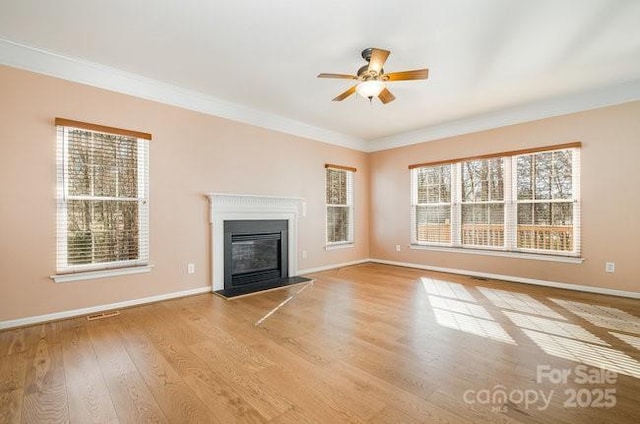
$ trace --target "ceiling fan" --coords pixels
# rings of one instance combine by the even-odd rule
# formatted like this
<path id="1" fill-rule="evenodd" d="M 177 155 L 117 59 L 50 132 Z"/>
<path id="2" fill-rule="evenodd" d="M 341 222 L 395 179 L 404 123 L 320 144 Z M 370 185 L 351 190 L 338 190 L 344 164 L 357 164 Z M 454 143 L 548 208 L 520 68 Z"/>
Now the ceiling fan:
<path id="1" fill-rule="evenodd" d="M 356 92 L 371 101 L 374 97 L 378 97 L 383 104 L 393 101 L 395 97 L 386 87 L 386 82 L 409 80 L 414 80 L 427 79 L 429 70 L 425 69 L 388 73 L 384 73 L 383 66 L 391 51 L 374 48 L 366 48 L 361 53 L 362 56 L 368 63 L 357 70 L 357 75 L 338 74 L 330 73 L 321 73 L 316 77 L 321 78 L 350 79 L 358 81 L 357 84 L 351 87 L 333 99 L 333 101 L 341 101 Z"/>

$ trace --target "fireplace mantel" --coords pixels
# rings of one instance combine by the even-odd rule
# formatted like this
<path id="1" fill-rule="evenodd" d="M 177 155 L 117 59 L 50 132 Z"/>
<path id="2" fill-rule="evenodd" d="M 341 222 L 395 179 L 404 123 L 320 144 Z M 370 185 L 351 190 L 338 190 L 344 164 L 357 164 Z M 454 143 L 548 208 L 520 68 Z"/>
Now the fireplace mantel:
<path id="1" fill-rule="evenodd" d="M 288 270 L 289 276 L 297 276 L 297 233 L 299 216 L 306 216 L 306 204 L 303 198 L 220 193 L 206 193 L 210 203 L 210 214 L 212 249 L 211 260 L 212 291 L 222 290 L 224 286 L 224 222 L 232 220 L 288 220 L 288 243 L 289 255 Z"/>

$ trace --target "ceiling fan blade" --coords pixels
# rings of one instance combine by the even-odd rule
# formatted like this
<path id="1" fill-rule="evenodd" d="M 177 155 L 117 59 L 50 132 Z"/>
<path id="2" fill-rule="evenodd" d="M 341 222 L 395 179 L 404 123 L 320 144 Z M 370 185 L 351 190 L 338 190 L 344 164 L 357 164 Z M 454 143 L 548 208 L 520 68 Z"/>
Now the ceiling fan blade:
<path id="1" fill-rule="evenodd" d="M 357 77 L 352 75 L 343 74 L 327 73 L 321 73 L 317 75 L 317 78 L 327 78 L 346 79 L 357 79 Z"/>
<path id="2" fill-rule="evenodd" d="M 429 74 L 429 69 L 420 69 L 418 70 L 407 71 L 399 72 L 394 72 L 385 74 L 385 80 L 389 81 L 393 81 L 414 80 L 427 79 Z"/>
<path id="3" fill-rule="evenodd" d="M 339 95 L 333 99 L 331 100 L 336 101 L 341 101 L 348 97 L 354 93 L 356 89 L 356 86 L 354 85 L 344 92 Z"/>
<path id="4" fill-rule="evenodd" d="M 395 100 L 395 96 L 386 88 L 384 88 L 377 97 L 381 100 L 382 104 L 386 104 L 394 100 Z"/>
<path id="5" fill-rule="evenodd" d="M 373 48 L 372 47 L 371 57 L 369 62 L 368 71 L 375 71 L 376 73 L 380 73 L 384 64 L 388 57 L 391 51 Z"/>

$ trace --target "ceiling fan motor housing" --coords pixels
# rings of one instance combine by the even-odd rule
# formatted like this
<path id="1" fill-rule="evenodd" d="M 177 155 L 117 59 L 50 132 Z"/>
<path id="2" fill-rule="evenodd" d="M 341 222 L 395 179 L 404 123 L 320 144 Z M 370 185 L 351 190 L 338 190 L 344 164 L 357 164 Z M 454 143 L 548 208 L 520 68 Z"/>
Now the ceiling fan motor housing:
<path id="1" fill-rule="evenodd" d="M 374 48 L 367 48 L 362 50 L 361 54 L 362 58 L 366 60 L 367 64 L 358 69 L 357 74 L 359 80 L 364 81 L 375 79 L 382 79 L 378 77 L 384 76 L 384 70 L 381 68 L 379 72 L 373 70 L 369 70 L 370 63 Z"/>
<path id="2" fill-rule="evenodd" d="M 368 62 L 370 62 L 371 56 L 372 56 L 373 48 L 366 48 L 361 52 L 361 56 Z"/>
<path id="3" fill-rule="evenodd" d="M 381 69 L 379 74 L 378 73 L 372 70 L 368 70 L 369 66 L 368 64 L 359 68 L 357 72 L 357 76 L 359 80 L 365 81 L 371 79 L 378 79 L 378 77 L 383 75 L 385 70 Z"/>

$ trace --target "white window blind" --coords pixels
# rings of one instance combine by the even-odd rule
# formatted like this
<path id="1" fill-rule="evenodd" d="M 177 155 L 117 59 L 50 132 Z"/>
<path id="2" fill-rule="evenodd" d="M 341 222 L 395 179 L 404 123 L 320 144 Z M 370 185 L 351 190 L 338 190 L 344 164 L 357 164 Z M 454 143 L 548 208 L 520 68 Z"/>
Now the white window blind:
<path id="1" fill-rule="evenodd" d="M 414 169 L 414 198 L 412 215 L 414 231 L 413 240 L 420 242 L 439 244 L 450 244 L 452 240 L 452 193 L 451 189 L 452 171 L 451 163 L 429 167 L 423 167 Z"/>
<path id="2" fill-rule="evenodd" d="M 570 256 L 580 256 L 580 143 L 571 143 L 566 145 L 497 154 L 430 164 L 419 164 L 410 166 L 412 177 L 412 243 L 417 244 L 467 248 L 486 249 Z"/>
<path id="3" fill-rule="evenodd" d="M 516 231 L 512 235 L 513 239 L 512 243 L 518 250 L 529 251 L 580 254 L 579 224 L 580 220 L 579 185 L 579 172 L 580 168 L 579 149 L 567 149 L 516 156 L 513 163 L 515 180 L 514 195 Z"/>
<path id="4" fill-rule="evenodd" d="M 57 204 L 57 274 L 136 266 L 149 264 L 149 191 L 148 156 L 150 135 L 146 134 L 66 120 L 58 118 L 56 122 L 57 130 L 57 161 L 58 165 Z"/>
<path id="5" fill-rule="evenodd" d="M 504 247 L 505 200 L 504 191 L 504 158 L 483 159 L 460 162 L 461 174 L 461 244 L 467 246 L 479 246 Z"/>
<path id="6" fill-rule="evenodd" d="M 332 245 L 353 243 L 354 237 L 353 224 L 354 220 L 353 205 L 353 183 L 355 168 L 326 164 L 326 239 L 327 245 Z"/>

